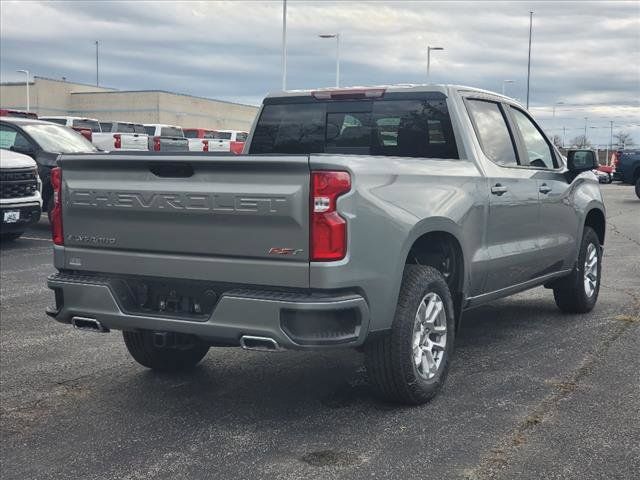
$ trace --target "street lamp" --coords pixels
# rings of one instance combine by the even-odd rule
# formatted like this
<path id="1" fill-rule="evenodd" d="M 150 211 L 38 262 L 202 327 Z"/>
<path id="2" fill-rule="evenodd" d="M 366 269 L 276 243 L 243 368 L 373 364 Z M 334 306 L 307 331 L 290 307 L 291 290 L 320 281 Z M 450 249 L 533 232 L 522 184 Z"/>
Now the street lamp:
<path id="1" fill-rule="evenodd" d="M 502 94 L 503 96 L 506 95 L 506 84 L 511 84 L 516 82 L 513 80 L 503 80 L 502 85 Z"/>
<path id="2" fill-rule="evenodd" d="M 431 80 L 430 79 L 430 61 L 431 51 L 441 50 L 445 50 L 444 49 L 443 47 L 436 47 L 428 46 L 427 68 L 427 81 Z"/>
<path id="3" fill-rule="evenodd" d="M 334 33 L 332 34 L 318 34 L 319 38 L 327 39 L 334 38 L 336 39 L 336 87 L 340 87 L 340 33 Z"/>
<path id="4" fill-rule="evenodd" d="M 29 84 L 30 72 L 27 70 L 21 69 L 16 71 L 19 73 L 24 73 L 26 77 L 25 83 L 26 87 L 26 111 L 29 112 L 30 110 L 30 99 Z"/>
<path id="5" fill-rule="evenodd" d="M 560 101 L 557 101 L 553 106 L 552 110 L 553 114 L 552 115 L 552 119 L 555 119 L 556 106 L 560 105 L 564 105 L 564 102 Z"/>

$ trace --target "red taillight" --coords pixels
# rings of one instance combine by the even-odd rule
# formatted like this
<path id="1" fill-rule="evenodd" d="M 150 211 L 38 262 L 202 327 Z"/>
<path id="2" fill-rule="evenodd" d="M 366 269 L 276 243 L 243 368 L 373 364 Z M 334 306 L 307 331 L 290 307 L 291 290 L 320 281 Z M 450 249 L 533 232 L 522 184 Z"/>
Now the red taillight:
<path id="1" fill-rule="evenodd" d="M 311 183 L 310 260 L 315 261 L 336 261 L 345 257 L 347 248 L 347 237 L 346 220 L 338 214 L 336 207 L 338 197 L 351 190 L 351 179 L 348 172 L 338 171 L 312 171 Z"/>
<path id="2" fill-rule="evenodd" d="M 161 147 L 161 141 L 159 136 L 154 136 L 153 139 L 153 147 L 154 151 L 160 151 Z"/>
<path id="3" fill-rule="evenodd" d="M 121 135 L 119 134 L 115 134 L 113 135 L 114 141 L 114 149 L 120 149 L 122 145 L 121 140 Z"/>
<path id="4" fill-rule="evenodd" d="M 64 243 L 62 216 L 62 200 L 61 196 L 62 192 L 62 170 L 58 167 L 54 167 L 51 171 L 50 177 L 53 190 L 53 206 L 50 219 L 51 224 L 52 238 L 55 245 L 63 245 Z"/>
<path id="5" fill-rule="evenodd" d="M 237 155 L 242 154 L 243 149 L 244 145 L 244 142 L 235 141 L 231 141 L 230 144 L 230 151 L 235 154 Z"/>
<path id="6" fill-rule="evenodd" d="M 209 144 L 208 140 L 202 140 L 203 148 L 202 146 L 202 151 L 207 152 L 209 151 Z"/>

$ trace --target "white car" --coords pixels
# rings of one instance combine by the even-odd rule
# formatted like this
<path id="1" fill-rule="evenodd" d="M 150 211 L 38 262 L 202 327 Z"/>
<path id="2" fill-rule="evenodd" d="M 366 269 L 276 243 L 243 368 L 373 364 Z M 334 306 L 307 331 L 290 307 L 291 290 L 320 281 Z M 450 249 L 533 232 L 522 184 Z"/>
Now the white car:
<path id="1" fill-rule="evenodd" d="M 20 237 L 28 226 L 39 221 L 41 214 L 42 202 L 41 191 L 42 185 L 38 176 L 36 162 L 30 157 L 10 150 L 0 149 L 0 217 L 1 221 L 0 236 L 1 240 L 12 240 Z"/>

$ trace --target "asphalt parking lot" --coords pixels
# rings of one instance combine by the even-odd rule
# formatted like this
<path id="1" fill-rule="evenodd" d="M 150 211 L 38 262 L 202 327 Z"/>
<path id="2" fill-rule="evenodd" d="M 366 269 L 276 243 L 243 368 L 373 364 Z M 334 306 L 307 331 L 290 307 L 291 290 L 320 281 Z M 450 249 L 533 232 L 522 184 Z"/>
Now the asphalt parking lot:
<path id="1" fill-rule="evenodd" d="M 466 313 L 448 380 L 443 392 L 427 406 L 406 408 L 385 404 L 371 398 L 360 353 L 351 351 L 265 353 L 213 348 L 198 368 L 189 374 L 163 375 L 147 371 L 128 356 L 118 331 L 107 335 L 79 332 L 48 319 L 43 310 L 52 300 L 45 279 L 52 271 L 48 225 L 44 220 L 15 243 L 1 245 L 0 387 L 2 479 L 92 479 L 371 478 L 632 479 L 640 475 L 640 201 L 630 186 L 603 185 L 608 217 L 602 286 L 596 310 L 587 315 L 563 315 L 556 308 L 550 291 L 539 288 Z"/>

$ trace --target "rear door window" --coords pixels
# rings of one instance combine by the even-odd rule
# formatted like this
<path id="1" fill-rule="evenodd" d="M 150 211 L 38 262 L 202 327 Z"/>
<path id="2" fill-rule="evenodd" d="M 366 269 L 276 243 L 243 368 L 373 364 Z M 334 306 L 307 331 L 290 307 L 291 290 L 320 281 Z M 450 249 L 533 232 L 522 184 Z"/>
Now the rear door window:
<path id="1" fill-rule="evenodd" d="M 155 127 L 151 126 L 145 126 L 144 129 L 146 134 L 150 136 L 154 136 L 155 134 Z"/>
<path id="2" fill-rule="evenodd" d="M 500 105 L 498 103 L 489 101 L 472 99 L 467 101 L 466 104 L 484 154 L 495 163 L 505 166 L 517 166 L 517 156 L 513 141 Z"/>
<path id="3" fill-rule="evenodd" d="M 100 125 L 102 132 L 111 132 L 112 130 L 112 123 L 110 122 L 100 122 Z"/>

